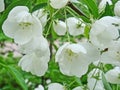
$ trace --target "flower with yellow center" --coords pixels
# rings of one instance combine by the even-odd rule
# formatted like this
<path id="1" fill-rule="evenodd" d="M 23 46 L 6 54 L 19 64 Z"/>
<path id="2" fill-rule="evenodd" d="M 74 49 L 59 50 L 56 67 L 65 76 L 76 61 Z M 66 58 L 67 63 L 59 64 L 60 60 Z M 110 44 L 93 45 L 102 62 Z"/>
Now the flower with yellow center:
<path id="1" fill-rule="evenodd" d="M 4 22 L 2 28 L 5 35 L 11 38 L 13 38 L 16 43 L 20 44 L 24 44 L 28 42 L 35 36 L 41 36 L 42 34 L 42 26 L 40 21 L 35 16 L 30 13 L 29 14 L 29 9 L 25 6 L 17 6 L 13 8 L 10 12 L 7 18 Z"/>
<path id="2" fill-rule="evenodd" d="M 88 65 L 92 62 L 96 60 L 98 60 L 99 54 L 97 50 L 91 45 L 88 43 L 82 44 L 84 43 L 80 44 L 73 44 L 67 43 L 65 44 L 59 48 L 57 52 L 55 57 L 56 61 L 57 62 L 58 62 L 60 69 L 61 72 L 66 75 L 71 76 L 75 76 L 80 77 L 86 73 L 88 69 Z"/>

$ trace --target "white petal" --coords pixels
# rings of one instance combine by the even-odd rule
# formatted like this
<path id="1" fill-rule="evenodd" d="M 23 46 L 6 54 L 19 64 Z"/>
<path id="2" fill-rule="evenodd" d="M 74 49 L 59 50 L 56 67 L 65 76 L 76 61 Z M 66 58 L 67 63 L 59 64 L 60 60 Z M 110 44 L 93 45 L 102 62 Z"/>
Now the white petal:
<path id="1" fill-rule="evenodd" d="M 0 0 L 0 12 L 4 11 L 5 7 L 4 0 Z"/>
<path id="2" fill-rule="evenodd" d="M 110 70 L 107 72 L 106 72 L 105 76 L 107 81 L 113 84 L 120 84 L 120 67 L 115 67 L 115 68 Z"/>
<path id="3" fill-rule="evenodd" d="M 48 56 L 38 57 L 34 54 L 36 53 L 31 53 L 33 54 L 30 54 L 23 56 L 19 62 L 19 64 L 17 65 L 21 66 L 22 70 L 29 72 L 31 72 L 33 75 L 42 76 L 44 75 L 48 68 L 48 60 L 46 60 L 46 57 Z"/>
<path id="4" fill-rule="evenodd" d="M 81 45 L 85 47 L 83 48 L 85 48 L 87 52 L 87 56 L 85 56 L 89 58 L 89 62 L 91 62 L 89 63 L 99 60 L 100 56 L 100 52 L 97 48 L 96 46 L 95 48 L 95 46 L 88 42 L 80 42 Z"/>
<path id="5" fill-rule="evenodd" d="M 8 18 L 14 18 L 18 13 L 23 12 L 28 12 L 30 10 L 25 6 L 17 6 L 13 8 L 8 15 Z"/>
<path id="6" fill-rule="evenodd" d="M 62 8 L 67 4 L 69 0 L 50 0 L 50 4 L 53 8 L 58 9 Z"/>
<path id="7" fill-rule="evenodd" d="M 76 17 L 70 17 L 66 19 L 66 22 L 68 27 L 68 31 L 70 34 L 71 35 L 76 36 L 84 33 L 84 31 L 85 25 L 81 19 L 80 20 L 75 18 Z"/>
<path id="8" fill-rule="evenodd" d="M 120 17 L 120 1 L 117 1 L 116 5 L 115 3 L 114 11 L 115 15 Z"/>
<path id="9" fill-rule="evenodd" d="M 21 45 L 26 43 L 30 41 L 32 39 L 32 35 L 31 37 L 32 33 L 32 30 L 28 30 L 30 31 L 26 30 L 22 31 L 24 30 L 19 30 L 15 32 L 14 41 L 17 43 Z"/>
<path id="10" fill-rule="evenodd" d="M 81 52 L 85 54 L 88 52 L 86 50 L 82 45 L 78 44 L 71 44 L 67 46 L 67 49 L 71 49 L 72 51 L 72 52 L 76 53 L 80 53 Z"/>
<path id="11" fill-rule="evenodd" d="M 48 85 L 48 90 L 65 90 L 65 87 L 62 85 L 58 83 L 52 83 Z"/>
<path id="12" fill-rule="evenodd" d="M 65 35 L 67 27 L 66 29 L 66 23 L 60 20 L 53 23 L 53 25 L 54 31 L 59 35 Z"/>
<path id="13" fill-rule="evenodd" d="M 55 61 L 58 62 L 59 61 L 62 54 L 63 49 L 68 45 L 70 44 L 68 43 L 66 43 L 60 47 L 57 52 L 55 56 Z"/>
<path id="14" fill-rule="evenodd" d="M 78 58 L 74 58 L 74 59 L 71 63 L 71 68 L 70 72 L 71 70 L 70 75 L 74 76 L 72 75 L 79 77 L 80 77 L 86 73 L 87 73 L 89 64 L 88 60 L 85 59 L 87 58 L 82 57 L 82 55 Z"/>
<path id="15" fill-rule="evenodd" d="M 14 38 L 15 33 L 18 28 L 19 28 L 16 22 L 13 21 L 9 19 L 6 19 L 3 24 L 2 27 L 3 31 L 5 35 L 11 38 Z"/>

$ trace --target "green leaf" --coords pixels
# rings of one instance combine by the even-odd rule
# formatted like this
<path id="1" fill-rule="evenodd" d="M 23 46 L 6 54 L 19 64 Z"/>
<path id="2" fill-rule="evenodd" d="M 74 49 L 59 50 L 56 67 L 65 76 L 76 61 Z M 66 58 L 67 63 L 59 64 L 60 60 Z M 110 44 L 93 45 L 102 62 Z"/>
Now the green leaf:
<path id="1" fill-rule="evenodd" d="M 94 18 L 97 18 L 98 16 L 98 8 L 96 4 L 93 0 L 83 0 L 83 1 L 88 7 L 90 11 Z"/>
<path id="2" fill-rule="evenodd" d="M 111 86 L 109 84 L 106 79 L 104 75 L 104 73 L 102 73 L 102 80 L 105 90 L 112 90 Z"/>
<path id="3" fill-rule="evenodd" d="M 27 85 L 26 85 L 23 77 L 19 71 L 14 67 L 9 65 L 7 68 L 7 70 L 11 73 L 18 83 L 23 89 L 24 90 L 28 90 Z"/>
<path id="4" fill-rule="evenodd" d="M 34 7 L 32 10 L 32 12 L 33 12 L 46 6 L 47 6 L 47 3 L 42 3 L 38 4 L 35 6 Z"/>

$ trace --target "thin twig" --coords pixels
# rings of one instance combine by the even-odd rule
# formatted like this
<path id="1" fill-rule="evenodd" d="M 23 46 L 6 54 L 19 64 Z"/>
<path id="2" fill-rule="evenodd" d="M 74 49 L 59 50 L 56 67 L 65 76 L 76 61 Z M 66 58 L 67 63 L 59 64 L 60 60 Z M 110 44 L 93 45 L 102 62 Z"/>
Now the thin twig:
<path id="1" fill-rule="evenodd" d="M 82 16 L 86 16 L 85 17 L 87 16 L 85 15 L 74 5 L 70 2 L 69 1 L 68 6 L 71 8 L 77 13 Z"/>

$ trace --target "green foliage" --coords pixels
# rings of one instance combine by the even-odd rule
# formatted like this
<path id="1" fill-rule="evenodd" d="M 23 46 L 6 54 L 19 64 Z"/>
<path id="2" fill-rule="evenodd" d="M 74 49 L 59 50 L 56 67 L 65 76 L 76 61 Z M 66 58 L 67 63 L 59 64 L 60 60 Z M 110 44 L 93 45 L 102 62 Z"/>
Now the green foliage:
<path id="1" fill-rule="evenodd" d="M 13 76 L 21 86 L 23 89 L 24 90 L 28 90 L 27 85 L 26 86 L 25 81 L 23 77 L 19 71 L 15 68 L 12 66 L 7 66 L 7 69 Z"/>
<path id="2" fill-rule="evenodd" d="M 34 11 L 44 7 L 47 6 L 47 3 L 41 3 L 39 4 L 38 4 L 35 6 L 34 7 L 32 10 L 33 13 Z"/>
<path id="3" fill-rule="evenodd" d="M 92 14 L 94 18 L 97 18 L 99 14 L 98 13 L 98 8 L 96 3 L 92 0 L 83 0 L 83 1 L 88 7 L 91 14 L 91 16 Z M 93 7 L 94 7 L 94 8 L 93 9 Z"/>

